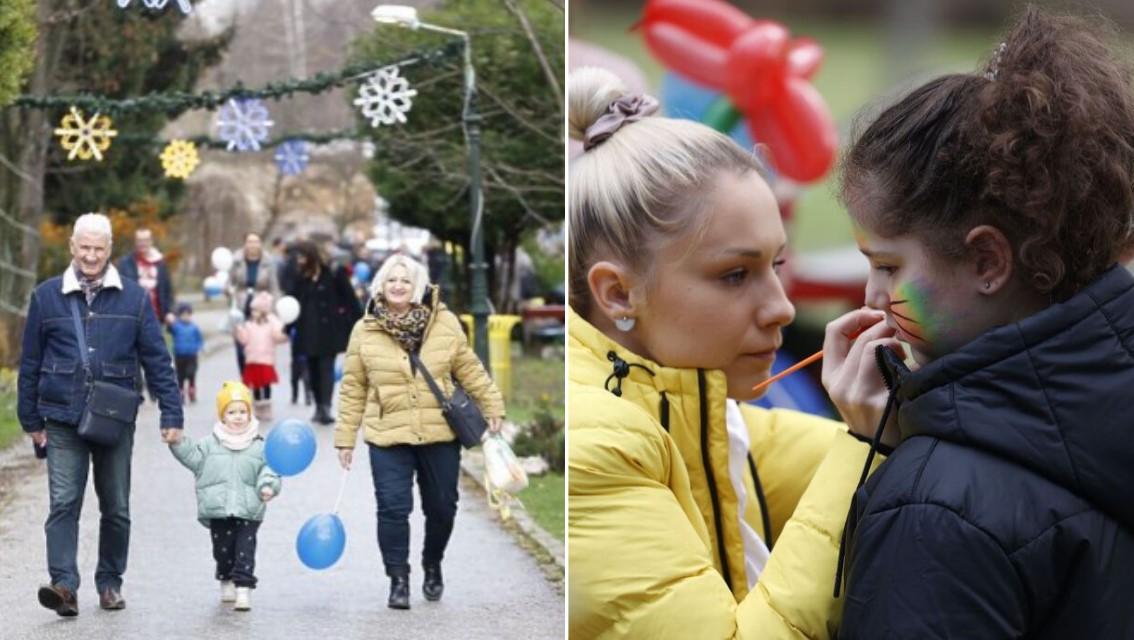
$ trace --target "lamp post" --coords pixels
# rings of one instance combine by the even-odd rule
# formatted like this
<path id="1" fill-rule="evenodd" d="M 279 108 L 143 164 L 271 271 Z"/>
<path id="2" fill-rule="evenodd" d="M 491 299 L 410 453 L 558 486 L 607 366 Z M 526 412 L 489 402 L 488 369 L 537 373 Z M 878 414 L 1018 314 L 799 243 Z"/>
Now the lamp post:
<path id="1" fill-rule="evenodd" d="M 416 7 L 384 4 L 376 7 L 371 14 L 376 22 L 390 24 L 397 24 L 414 30 L 421 29 L 442 33 L 461 38 L 464 43 L 464 104 L 462 118 L 468 153 L 468 167 L 470 179 L 470 196 L 469 201 L 472 226 L 470 240 L 472 259 L 470 266 L 472 283 L 470 311 L 474 319 L 474 337 L 475 351 L 485 367 L 489 368 L 487 322 L 489 313 L 487 275 L 487 266 L 484 255 L 483 226 L 483 203 L 481 189 L 480 160 L 480 117 L 476 104 L 475 71 L 472 64 L 470 40 L 468 32 L 439 26 L 419 21 Z"/>

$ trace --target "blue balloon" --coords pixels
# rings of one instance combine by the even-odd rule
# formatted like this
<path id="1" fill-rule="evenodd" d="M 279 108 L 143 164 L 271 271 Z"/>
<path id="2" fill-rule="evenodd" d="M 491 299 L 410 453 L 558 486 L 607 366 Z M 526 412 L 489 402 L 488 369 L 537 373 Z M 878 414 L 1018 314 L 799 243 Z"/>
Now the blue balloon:
<path id="1" fill-rule="evenodd" d="M 264 453 L 267 464 L 277 473 L 283 476 L 293 476 L 305 470 L 316 456 L 316 438 L 313 430 L 308 424 L 293 418 L 284 420 L 274 426 L 267 436 L 264 447 Z"/>
<path id="2" fill-rule="evenodd" d="M 210 285 L 204 287 L 204 293 L 207 298 L 215 297 L 221 295 L 222 291 L 222 287 L 216 284 L 210 283 Z"/>
<path id="3" fill-rule="evenodd" d="M 713 103 L 722 95 L 714 90 L 704 88 L 670 71 L 663 75 L 661 90 L 661 99 L 665 114 L 670 117 L 689 119 L 700 122 Z M 729 134 L 741 147 L 747 150 L 753 149 L 754 143 L 749 133 L 746 121 L 742 120 Z"/>
<path id="4" fill-rule="evenodd" d="M 373 274 L 372 273 L 370 265 L 368 263 L 360 261 L 356 263 L 355 262 L 353 274 L 356 279 L 360 282 L 369 282 Z"/>
<path id="5" fill-rule="evenodd" d="M 302 563 L 311 569 L 320 570 L 325 569 L 335 564 L 342 555 L 345 547 L 345 529 L 340 518 L 334 514 L 319 514 L 309 519 L 300 530 L 296 540 L 296 551 Z"/>

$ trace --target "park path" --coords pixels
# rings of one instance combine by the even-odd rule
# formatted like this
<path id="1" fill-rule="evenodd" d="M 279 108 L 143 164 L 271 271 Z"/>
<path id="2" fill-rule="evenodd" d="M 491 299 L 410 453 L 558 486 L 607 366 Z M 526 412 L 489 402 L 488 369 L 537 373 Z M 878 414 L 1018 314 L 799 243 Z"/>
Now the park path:
<path id="1" fill-rule="evenodd" d="M 413 568 L 410 612 L 386 609 L 387 582 L 378 556 L 374 497 L 364 448 L 360 443 L 339 512 L 347 533 L 346 551 L 337 565 L 319 573 L 302 566 L 295 553 L 295 536 L 307 518 L 333 509 L 343 475 L 333 452 L 331 427 L 316 427 L 319 449 L 313 464 L 300 475 L 284 479 L 281 495 L 270 503 L 258 542 L 257 573 L 260 583 L 253 595 L 253 611 L 239 613 L 220 603 L 207 530 L 197 522 L 192 474 L 177 463 L 159 437 L 157 405 L 145 403 L 139 415 L 133 460 L 131 552 L 123 590 L 128 608 L 112 613 L 98 609 L 93 577 L 97 556 L 98 507 L 92 481 L 88 486 L 80 528 L 79 564 L 82 582 L 79 595 L 80 617 L 63 620 L 37 604 L 35 591 L 47 579 L 43 525 L 48 509 L 46 466 L 31 459 L 30 443 L 18 442 L 16 476 L 0 506 L 0 640 L 104 639 L 329 638 L 562 638 L 564 634 L 564 597 L 546 578 L 535 560 L 501 527 L 476 486 L 463 477 L 457 522 L 444 566 L 447 590 L 441 603 L 428 603 L 420 594 L 421 568 Z M 214 396 L 222 380 L 237 378 L 234 352 L 227 346 L 202 359 L 199 403 L 186 406 L 186 433 L 194 437 L 207 436 L 215 418 Z M 310 407 L 291 405 L 286 383 L 275 386 L 274 418 L 311 416 Z M 417 496 L 412 520 L 411 560 L 419 562 L 423 527 Z M 279 352 L 281 379 L 287 372 L 286 344 Z"/>

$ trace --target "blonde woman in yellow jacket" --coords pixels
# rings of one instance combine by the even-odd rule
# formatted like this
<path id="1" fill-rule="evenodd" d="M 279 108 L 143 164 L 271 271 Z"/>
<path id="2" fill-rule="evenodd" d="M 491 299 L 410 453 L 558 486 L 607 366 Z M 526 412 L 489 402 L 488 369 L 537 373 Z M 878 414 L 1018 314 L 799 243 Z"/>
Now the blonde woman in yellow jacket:
<path id="1" fill-rule="evenodd" d="M 422 556 L 424 597 L 432 602 L 440 599 L 443 591 L 441 561 L 452 530 L 457 506 L 460 447 L 422 373 L 412 366 L 408 353 L 415 352 L 447 397 L 452 395 L 454 376 L 477 403 L 494 433 L 500 430 L 505 411 L 502 396 L 469 345 L 457 317 L 440 302 L 437 289 L 429 285 L 427 269 L 420 262 L 398 254 L 388 259 L 377 272 L 371 286 L 372 298 L 362 319 L 355 324 L 349 339 L 340 390 L 339 410 L 334 439 L 342 467 L 349 470 L 360 426 L 368 448 L 378 510 L 378 541 L 386 573 L 391 579 L 388 607 L 409 610 L 409 517 L 413 504 L 412 490 L 415 474 L 421 491 L 425 521 L 425 542 Z"/>
<path id="2" fill-rule="evenodd" d="M 583 141 L 585 152 L 573 161 L 570 185 L 570 305 L 568 356 L 568 531 L 570 638 L 828 638 L 839 626 L 840 602 L 832 596 L 843 523 L 870 449 L 865 433 L 873 433 L 887 396 L 879 375 L 868 376 L 875 344 L 892 345 L 876 312 L 856 311 L 828 325 L 823 376 L 847 425 L 790 411 L 770 411 L 736 403 L 754 398 L 753 385 L 768 378 L 782 329 L 795 315 L 777 275 L 786 238 L 776 202 L 753 157 L 722 135 L 698 123 L 651 116 L 658 105 L 650 96 L 626 95 L 617 77 L 599 69 L 573 72 L 569 89 L 571 135 Z"/>

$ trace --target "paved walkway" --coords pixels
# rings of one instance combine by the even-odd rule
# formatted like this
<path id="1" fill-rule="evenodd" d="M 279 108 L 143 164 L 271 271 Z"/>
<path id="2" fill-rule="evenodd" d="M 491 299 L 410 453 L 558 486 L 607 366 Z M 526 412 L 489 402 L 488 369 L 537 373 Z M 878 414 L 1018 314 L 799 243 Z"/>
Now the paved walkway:
<path id="1" fill-rule="evenodd" d="M 331 427 L 317 427 L 319 450 L 313 465 L 300 475 L 284 479 L 282 494 L 270 503 L 260 534 L 257 562 L 258 587 L 253 594 L 253 611 L 239 614 L 219 602 L 207 530 L 197 522 L 192 473 L 180 466 L 160 441 L 156 406 L 147 402 L 140 413 L 133 465 L 131 556 L 123 591 L 129 607 L 116 613 L 99 610 L 93 580 L 97 554 L 98 509 L 92 483 L 88 484 L 80 530 L 79 566 L 83 583 L 79 593 L 80 617 L 65 620 L 38 605 L 34 592 L 47 579 L 43 525 L 48 509 L 46 467 L 31 459 L 31 447 L 25 441 L 17 444 L 20 474 L 0 504 L 0 639 L 137 639 L 296 638 L 562 638 L 564 634 L 564 599 L 535 562 L 496 521 L 482 494 L 465 478 L 455 530 L 445 561 L 446 593 L 441 603 L 426 603 L 420 592 L 421 568 L 414 566 L 410 612 L 386 609 L 387 582 L 378 556 L 373 492 L 364 448 L 359 445 L 340 511 L 348 535 L 344 557 L 332 568 L 317 573 L 302 566 L 295 553 L 296 532 L 310 516 L 332 510 L 343 473 L 332 450 Z M 214 396 L 222 380 L 236 378 L 235 356 L 230 348 L 221 348 L 201 362 L 200 403 L 186 407 L 188 435 L 207 436 L 215 418 Z M 311 408 L 290 405 L 290 391 L 282 384 L 275 386 L 274 417 L 310 417 Z M 411 559 L 420 559 L 422 524 L 419 501 L 411 520 Z M 280 349 L 281 379 L 287 372 L 285 349 Z"/>

